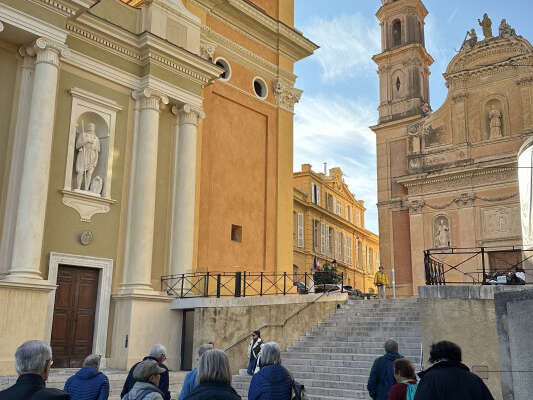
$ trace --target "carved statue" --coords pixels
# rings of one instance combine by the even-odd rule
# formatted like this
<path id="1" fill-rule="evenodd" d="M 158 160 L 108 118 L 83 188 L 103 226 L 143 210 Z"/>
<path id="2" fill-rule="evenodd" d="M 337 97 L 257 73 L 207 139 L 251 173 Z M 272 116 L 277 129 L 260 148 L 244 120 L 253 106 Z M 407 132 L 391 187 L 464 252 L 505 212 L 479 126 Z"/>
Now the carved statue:
<path id="1" fill-rule="evenodd" d="M 469 31 L 467 31 L 464 42 L 463 41 L 462 49 L 468 49 L 473 47 L 477 44 L 478 40 L 477 34 L 474 28 L 473 28 Z"/>
<path id="2" fill-rule="evenodd" d="M 436 228 L 435 235 L 435 247 L 439 248 L 442 247 L 449 247 L 450 245 L 450 240 L 449 229 L 447 221 L 443 218 L 441 218 L 439 224 Z"/>
<path id="3" fill-rule="evenodd" d="M 499 138 L 503 136 L 501 127 L 502 125 L 501 121 L 502 113 L 495 107 L 493 105 L 489 113 L 490 129 L 490 133 L 489 138 L 491 139 L 495 138 Z"/>
<path id="4" fill-rule="evenodd" d="M 485 39 L 489 39 L 493 37 L 492 30 L 492 22 L 487 13 L 485 13 L 483 17 L 483 21 L 478 19 L 479 24 L 482 28 Z"/>
<path id="5" fill-rule="evenodd" d="M 75 168 L 76 167 L 77 180 L 76 183 L 76 189 L 81 189 L 82 181 L 84 184 L 84 190 L 89 190 L 91 183 L 93 173 L 97 165 L 100 149 L 100 141 L 95 132 L 95 123 L 89 123 L 86 132 L 83 126 L 83 121 L 82 123 L 82 130 L 78 135 L 75 146 L 78 152 Z"/>
<path id="6" fill-rule="evenodd" d="M 95 194 L 97 195 L 101 195 L 102 190 L 103 186 L 103 179 L 99 176 L 97 176 L 93 178 L 93 179 L 90 186 L 90 191 Z"/>
<path id="7" fill-rule="evenodd" d="M 504 38 L 512 36 L 516 36 L 516 31 L 507 23 L 506 19 L 502 19 L 502 20 L 499 27 L 499 37 Z"/>

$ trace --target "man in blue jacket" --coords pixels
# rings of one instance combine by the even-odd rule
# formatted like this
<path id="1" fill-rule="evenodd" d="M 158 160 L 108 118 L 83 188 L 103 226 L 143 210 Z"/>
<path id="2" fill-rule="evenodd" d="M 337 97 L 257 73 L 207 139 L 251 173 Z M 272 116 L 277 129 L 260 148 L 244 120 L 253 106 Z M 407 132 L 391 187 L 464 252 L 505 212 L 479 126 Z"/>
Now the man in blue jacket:
<path id="1" fill-rule="evenodd" d="M 386 354 L 380 357 L 375 360 L 371 370 L 367 386 L 367 388 L 371 398 L 375 400 L 387 400 L 387 398 L 392 386 L 396 383 L 394 376 L 393 361 L 399 358 L 403 358 L 403 356 L 398 353 L 398 343 L 393 340 L 386 340 L 384 347 Z"/>
<path id="2" fill-rule="evenodd" d="M 92 354 L 85 358 L 81 369 L 67 380 L 64 387 L 64 391 L 71 395 L 71 400 L 107 400 L 109 396 L 109 383 L 108 379 L 99 369 L 100 360 L 101 356 Z"/>
<path id="3" fill-rule="evenodd" d="M 182 400 L 198 385 L 197 376 L 198 370 L 196 366 L 195 368 L 186 375 L 184 383 L 178 400 Z M 214 348 L 212 342 L 207 344 L 203 344 L 198 350 L 198 357 L 197 362 L 201 358 L 204 353 Z"/>

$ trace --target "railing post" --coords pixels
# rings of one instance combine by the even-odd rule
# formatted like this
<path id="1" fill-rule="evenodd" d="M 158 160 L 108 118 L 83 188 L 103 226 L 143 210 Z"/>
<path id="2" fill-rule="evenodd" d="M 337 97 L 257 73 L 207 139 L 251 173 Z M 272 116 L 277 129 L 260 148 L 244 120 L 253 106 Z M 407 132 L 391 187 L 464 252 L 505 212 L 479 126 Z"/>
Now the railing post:
<path id="1" fill-rule="evenodd" d="M 483 247 L 481 247 L 482 265 L 482 272 L 483 276 L 482 283 L 484 285 L 488 284 L 487 283 L 485 260 L 485 248 Z"/>
<path id="2" fill-rule="evenodd" d="M 263 272 L 261 272 L 260 275 L 260 296 L 264 295 L 263 294 Z"/>
<path id="3" fill-rule="evenodd" d="M 246 297 L 246 275 L 247 275 L 246 271 L 244 271 L 243 276 L 243 287 L 242 296 L 245 297 Z"/>
<path id="4" fill-rule="evenodd" d="M 345 292 L 344 291 L 343 287 L 344 285 L 344 272 L 341 272 L 341 293 Z"/>
<path id="5" fill-rule="evenodd" d="M 216 294 L 217 298 L 220 298 L 221 279 L 221 274 L 217 274 L 217 281 Z"/>
<path id="6" fill-rule="evenodd" d="M 283 290 L 283 295 L 286 295 L 286 280 L 287 274 L 288 273 L 284 272 Z"/>
<path id="7" fill-rule="evenodd" d="M 210 276 L 209 272 L 206 272 L 204 288 L 204 297 L 209 297 L 209 276 Z"/>
<path id="8" fill-rule="evenodd" d="M 240 297 L 241 295 L 241 272 L 236 272 L 235 275 L 235 297 Z"/>
<path id="9" fill-rule="evenodd" d="M 183 273 L 181 276 L 181 291 L 180 298 L 183 298 L 184 284 L 184 280 L 185 278 Z"/>
<path id="10" fill-rule="evenodd" d="M 305 272 L 304 275 L 304 284 L 306 291 L 307 289 L 307 272 Z"/>

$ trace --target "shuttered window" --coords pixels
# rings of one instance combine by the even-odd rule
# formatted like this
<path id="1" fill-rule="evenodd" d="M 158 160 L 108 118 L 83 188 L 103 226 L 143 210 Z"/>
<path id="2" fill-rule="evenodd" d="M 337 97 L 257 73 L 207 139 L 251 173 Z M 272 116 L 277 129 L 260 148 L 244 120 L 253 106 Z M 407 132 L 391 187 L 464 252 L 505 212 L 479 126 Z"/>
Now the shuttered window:
<path id="1" fill-rule="evenodd" d="M 304 245 L 304 217 L 303 213 L 298 213 L 297 221 L 298 225 L 298 232 L 297 230 L 298 238 L 298 247 L 303 249 Z"/>

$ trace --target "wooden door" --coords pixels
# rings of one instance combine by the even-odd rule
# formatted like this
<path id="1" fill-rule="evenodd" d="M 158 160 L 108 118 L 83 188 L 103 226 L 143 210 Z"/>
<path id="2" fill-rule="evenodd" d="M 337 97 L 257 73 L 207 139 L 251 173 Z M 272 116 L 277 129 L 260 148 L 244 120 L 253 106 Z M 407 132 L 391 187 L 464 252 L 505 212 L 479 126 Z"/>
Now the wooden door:
<path id="1" fill-rule="evenodd" d="M 58 286 L 56 290 L 51 342 L 54 362 L 53 366 L 58 368 L 81 367 L 84 358 L 92 352 L 96 305 L 98 285 L 99 270 L 95 269 L 66 266 L 59 266 L 57 281 Z"/>

